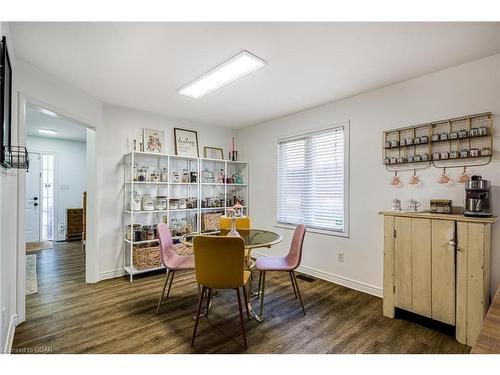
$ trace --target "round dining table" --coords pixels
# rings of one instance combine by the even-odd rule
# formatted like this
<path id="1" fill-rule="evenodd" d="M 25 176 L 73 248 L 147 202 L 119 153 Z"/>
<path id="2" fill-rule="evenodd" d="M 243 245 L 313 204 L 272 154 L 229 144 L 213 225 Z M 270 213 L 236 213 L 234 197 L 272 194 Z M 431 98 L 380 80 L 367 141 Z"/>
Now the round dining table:
<path id="1" fill-rule="evenodd" d="M 259 229 L 250 229 L 248 230 L 238 229 L 239 236 L 244 239 L 245 249 L 249 249 L 248 256 L 249 260 L 251 256 L 251 250 L 257 248 L 270 247 L 279 243 L 283 240 L 282 236 L 271 231 Z M 221 229 L 219 230 L 213 230 L 189 233 L 184 235 L 180 238 L 180 242 L 185 245 L 193 247 L 194 237 L 198 235 L 227 236 L 230 230 Z M 248 308 L 250 316 L 254 319 L 259 322 L 263 321 L 262 317 L 255 313 L 250 302 L 250 298 L 248 298 Z M 249 291 L 253 296 L 258 296 L 260 291 L 254 294 L 250 286 Z M 253 267 L 252 263 L 248 261 L 249 268 Z"/>
<path id="2" fill-rule="evenodd" d="M 283 239 L 281 235 L 267 230 L 257 229 L 253 229 L 245 230 L 239 229 L 238 232 L 240 236 L 244 241 L 246 249 L 252 249 L 264 247 L 270 247 L 281 242 Z M 200 235 L 227 236 L 230 230 L 221 229 L 219 230 L 214 230 L 189 233 L 184 235 L 180 238 L 180 242 L 188 246 L 193 246 L 193 241 L 195 236 Z"/>

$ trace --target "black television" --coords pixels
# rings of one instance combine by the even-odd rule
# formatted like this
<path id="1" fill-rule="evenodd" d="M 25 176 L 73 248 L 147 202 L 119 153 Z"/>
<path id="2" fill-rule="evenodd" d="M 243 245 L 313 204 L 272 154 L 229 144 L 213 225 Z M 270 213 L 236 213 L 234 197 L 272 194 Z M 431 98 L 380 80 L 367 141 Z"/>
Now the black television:
<path id="1" fill-rule="evenodd" d="M 7 47 L 6 38 L 4 35 L 1 40 L 0 53 L 0 131 L 0 139 L 1 145 L 0 160 L 0 164 L 9 168 L 11 142 L 12 100 L 12 69 Z"/>

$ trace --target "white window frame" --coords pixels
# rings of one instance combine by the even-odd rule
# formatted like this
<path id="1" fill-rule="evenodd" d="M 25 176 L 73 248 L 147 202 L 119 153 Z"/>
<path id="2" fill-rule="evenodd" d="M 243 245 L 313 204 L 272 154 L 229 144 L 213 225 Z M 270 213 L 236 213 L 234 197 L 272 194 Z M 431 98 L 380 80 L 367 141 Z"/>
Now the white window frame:
<path id="1" fill-rule="evenodd" d="M 275 227 L 285 229 L 294 230 L 296 226 L 279 222 L 278 219 L 277 207 L 278 197 L 277 187 L 278 183 L 277 173 L 278 169 L 278 148 L 280 142 L 301 138 L 311 135 L 340 127 L 344 127 L 344 184 L 343 188 L 344 198 L 344 232 L 333 230 L 311 228 L 307 228 L 307 232 L 332 236 L 350 238 L 350 150 L 350 123 L 348 119 L 346 121 L 329 125 L 324 127 L 316 128 L 310 131 L 292 134 L 275 140 L 275 174 L 274 195 L 275 199 L 274 210 L 274 215 Z"/>

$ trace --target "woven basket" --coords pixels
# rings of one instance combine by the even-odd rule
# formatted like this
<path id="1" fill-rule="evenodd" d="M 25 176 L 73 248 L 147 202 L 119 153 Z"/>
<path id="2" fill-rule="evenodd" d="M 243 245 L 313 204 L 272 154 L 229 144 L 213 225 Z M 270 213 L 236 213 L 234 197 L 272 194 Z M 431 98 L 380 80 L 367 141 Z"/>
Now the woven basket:
<path id="1" fill-rule="evenodd" d="M 133 252 L 133 265 L 137 270 L 141 270 L 161 267 L 162 265 L 160 255 L 160 251 L 159 246 L 151 246 L 149 247 L 134 247 Z"/>
<path id="2" fill-rule="evenodd" d="M 162 267 L 161 259 L 160 250 L 159 246 L 150 246 L 144 247 L 134 246 L 133 253 L 133 265 L 137 270 L 141 270 Z M 180 243 L 176 243 L 178 244 L 174 244 L 174 248 L 177 254 L 182 256 L 191 255 L 193 252 L 193 248 Z"/>
<path id="3" fill-rule="evenodd" d="M 202 221 L 201 219 L 202 230 L 218 230 L 219 228 L 219 222 L 221 217 L 223 213 L 221 212 L 215 212 L 213 213 L 202 213 Z"/>
<path id="4" fill-rule="evenodd" d="M 192 247 L 188 246 L 185 245 L 181 243 L 176 243 L 178 244 L 174 244 L 174 248 L 177 254 L 183 256 L 191 255 L 194 252 Z"/>

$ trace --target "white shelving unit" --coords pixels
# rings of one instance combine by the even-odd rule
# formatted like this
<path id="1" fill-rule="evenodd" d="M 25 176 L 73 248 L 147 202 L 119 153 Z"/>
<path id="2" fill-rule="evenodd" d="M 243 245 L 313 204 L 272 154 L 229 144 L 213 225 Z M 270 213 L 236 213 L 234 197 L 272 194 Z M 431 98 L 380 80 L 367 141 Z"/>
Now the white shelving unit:
<path id="1" fill-rule="evenodd" d="M 133 224 L 152 225 L 165 221 L 170 227 L 172 219 L 179 219 L 184 217 L 191 222 L 193 231 L 199 231 L 201 227 L 201 213 L 219 211 L 224 213 L 236 196 L 242 198 L 244 203 L 244 213 L 248 214 L 247 210 L 249 194 L 248 188 L 249 166 L 246 162 L 183 157 L 167 154 L 135 151 L 124 155 L 124 195 L 123 210 L 124 268 L 132 283 L 134 275 L 162 269 L 164 267 L 158 267 L 141 270 L 135 268 L 133 264 L 133 246 L 158 243 L 158 240 L 134 241 Z M 168 204 L 166 210 L 135 210 L 132 203 L 134 191 L 140 192 L 141 196 L 148 192 L 152 197 L 159 196 L 167 196 Z M 168 182 L 134 181 L 134 165 L 138 168 L 148 166 L 148 178 L 152 169 L 168 168 Z M 197 203 L 196 208 L 170 209 L 170 199 L 181 199 L 195 198 Z M 195 172 L 197 176 L 196 182 L 172 182 L 172 172 L 176 171 L 182 176 L 182 169 L 187 169 L 188 173 Z M 231 177 L 238 171 L 244 183 L 221 183 L 216 181 L 221 169 L 226 177 Z M 207 198 L 216 198 L 223 201 L 223 205 L 216 207 L 202 207 L 202 201 L 207 202 Z M 203 182 L 203 170 L 210 170 L 214 175 L 215 182 Z M 130 240 L 126 239 L 125 229 L 128 224 L 131 229 Z M 175 241 L 179 237 L 174 237 Z"/>

